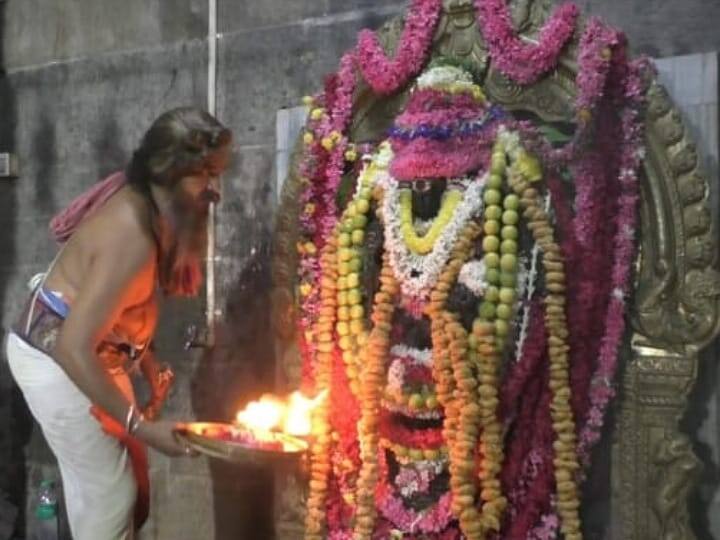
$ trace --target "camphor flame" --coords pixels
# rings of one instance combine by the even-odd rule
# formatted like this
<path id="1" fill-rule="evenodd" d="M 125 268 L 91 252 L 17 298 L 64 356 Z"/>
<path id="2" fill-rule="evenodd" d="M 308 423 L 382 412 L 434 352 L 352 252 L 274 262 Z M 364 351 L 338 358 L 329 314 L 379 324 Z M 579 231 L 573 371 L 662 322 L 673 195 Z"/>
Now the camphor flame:
<path id="1" fill-rule="evenodd" d="M 242 410 L 238 412 L 236 418 L 238 422 L 254 432 L 260 432 L 279 431 L 289 435 L 300 436 L 306 436 L 312 434 L 312 414 L 315 408 L 325 399 L 327 391 L 322 392 L 314 398 L 308 398 L 299 391 L 295 391 L 284 399 L 268 394 L 264 395 L 257 401 L 252 401 Z"/>
<path id="2" fill-rule="evenodd" d="M 285 407 L 281 400 L 271 395 L 263 395 L 259 401 L 252 401 L 242 410 L 237 413 L 236 419 L 240 423 L 254 431 L 269 431 L 279 425 L 281 421 Z"/>

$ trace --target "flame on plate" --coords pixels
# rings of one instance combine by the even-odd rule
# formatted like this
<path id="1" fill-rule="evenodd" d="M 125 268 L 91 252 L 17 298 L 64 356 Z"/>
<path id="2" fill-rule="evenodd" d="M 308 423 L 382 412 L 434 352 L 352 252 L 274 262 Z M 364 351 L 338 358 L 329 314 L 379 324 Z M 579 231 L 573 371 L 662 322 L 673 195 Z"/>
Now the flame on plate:
<path id="1" fill-rule="evenodd" d="M 258 400 L 248 403 L 244 409 L 238 412 L 236 418 L 237 422 L 258 434 L 265 432 L 280 432 L 295 436 L 306 436 L 312 433 L 312 418 L 313 412 L 326 397 L 327 391 L 322 392 L 314 398 L 308 398 L 299 391 L 295 391 L 286 398 L 281 398 L 270 394 L 264 395 Z"/>

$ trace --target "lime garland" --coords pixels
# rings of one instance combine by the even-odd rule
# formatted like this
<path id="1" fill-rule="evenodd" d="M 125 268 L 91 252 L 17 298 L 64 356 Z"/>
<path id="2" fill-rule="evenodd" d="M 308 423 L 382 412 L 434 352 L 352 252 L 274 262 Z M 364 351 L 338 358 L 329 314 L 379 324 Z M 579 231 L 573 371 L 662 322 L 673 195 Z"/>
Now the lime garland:
<path id="1" fill-rule="evenodd" d="M 483 257 L 488 285 L 472 326 L 472 335 L 469 342 L 471 355 L 474 360 L 478 375 L 478 389 L 481 431 L 479 451 L 482 457 L 478 473 L 481 489 L 482 513 L 480 521 L 484 533 L 500 530 L 501 518 L 508 501 L 502 494 L 499 476 L 504 458 L 502 443 L 502 427 L 497 413 L 498 403 L 499 373 L 503 350 L 506 345 L 509 332 L 509 321 L 513 314 L 516 300 L 518 219 L 517 210 L 518 199 L 515 195 L 504 196 L 503 190 L 507 164 L 507 154 L 502 140 L 498 138 L 492 151 L 488 184 L 484 194 L 486 204 L 483 219 Z"/>
<path id="2" fill-rule="evenodd" d="M 360 392 L 360 352 L 368 339 L 368 329 L 365 320 L 365 310 L 363 306 L 363 295 L 360 286 L 360 274 L 362 265 L 359 251 L 365 243 L 365 229 L 367 225 L 375 179 L 381 168 L 373 159 L 363 170 L 358 180 L 358 190 L 352 201 L 346 207 L 334 232 L 339 247 L 335 264 L 337 279 L 337 321 L 335 327 L 351 391 L 357 397 Z"/>
<path id="3" fill-rule="evenodd" d="M 448 452 L 447 447 L 421 449 L 417 448 L 409 448 L 402 445 L 394 443 L 386 439 L 380 439 L 380 448 L 386 448 L 392 451 L 397 462 L 402 465 L 413 463 L 425 460 L 428 461 L 434 461 L 447 458 Z"/>

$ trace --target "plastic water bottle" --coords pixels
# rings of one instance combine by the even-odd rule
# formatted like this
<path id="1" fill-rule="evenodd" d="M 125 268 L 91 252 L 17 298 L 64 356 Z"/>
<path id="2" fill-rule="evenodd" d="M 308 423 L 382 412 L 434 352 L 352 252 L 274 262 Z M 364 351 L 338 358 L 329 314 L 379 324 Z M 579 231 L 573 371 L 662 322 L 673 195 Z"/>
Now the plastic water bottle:
<path id="1" fill-rule="evenodd" d="M 40 484 L 35 511 L 35 525 L 32 538 L 34 540 L 58 540 L 58 510 L 57 497 L 54 482 L 46 480 Z"/>

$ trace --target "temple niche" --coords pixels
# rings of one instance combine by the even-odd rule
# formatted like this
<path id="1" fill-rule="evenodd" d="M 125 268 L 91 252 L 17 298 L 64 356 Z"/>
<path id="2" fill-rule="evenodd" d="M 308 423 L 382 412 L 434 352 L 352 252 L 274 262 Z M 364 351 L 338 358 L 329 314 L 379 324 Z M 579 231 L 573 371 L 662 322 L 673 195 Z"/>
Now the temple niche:
<path id="1" fill-rule="evenodd" d="M 647 59 L 630 57 L 622 33 L 568 5 L 551 10 L 542 2 L 414 0 L 405 14 L 376 32 L 364 31 L 316 96 L 307 97 L 308 114 L 284 187 L 275 235 L 273 306 L 282 385 L 329 395 L 317 412 L 314 441 L 304 475 L 279 477 L 276 525 L 278 538 L 335 539 L 437 538 L 582 539 L 584 510 L 596 495 L 611 499 L 614 539 L 693 538 L 686 505 L 700 469 L 689 439 L 678 426 L 697 372 L 698 353 L 717 333 L 720 286 L 714 237 L 706 216 L 707 182 L 681 119 Z"/>

